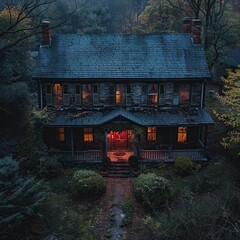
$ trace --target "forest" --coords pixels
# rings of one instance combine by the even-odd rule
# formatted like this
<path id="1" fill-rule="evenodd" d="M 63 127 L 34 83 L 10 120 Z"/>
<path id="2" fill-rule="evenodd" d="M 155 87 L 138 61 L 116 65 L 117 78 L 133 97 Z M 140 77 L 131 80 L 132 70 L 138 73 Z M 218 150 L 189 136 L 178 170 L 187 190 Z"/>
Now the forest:
<path id="1" fill-rule="evenodd" d="M 119 233 L 118 239 L 162 239 L 176 240 L 180 239 L 227 240 L 240 239 L 240 177 L 240 67 L 225 64 L 230 52 L 238 51 L 240 47 L 240 0 L 81 0 L 1 0 L 0 5 L 0 179 L 0 239 L 57 239 L 114 239 L 114 228 L 117 224 L 118 211 L 114 206 L 120 202 L 123 219 L 118 229 Z M 161 163 L 154 167 L 140 165 L 135 158 L 132 165 L 133 172 L 137 171 L 139 176 L 132 179 L 105 179 L 99 174 L 106 170 L 99 167 L 85 168 L 78 172 L 79 167 L 66 167 L 61 159 L 54 155 L 54 150 L 47 147 L 42 138 L 43 125 L 51 120 L 52 116 L 46 109 L 40 110 L 38 106 L 38 87 L 32 76 L 41 39 L 41 22 L 49 19 L 52 37 L 59 34 L 147 34 L 180 33 L 182 29 L 182 20 L 185 16 L 202 20 L 202 43 L 204 48 L 211 77 L 206 89 L 206 107 L 216 124 L 209 129 L 207 154 L 210 160 L 206 163 L 195 163 L 187 161 L 180 165 Z M 109 164 L 108 159 L 103 159 L 103 168 L 108 168 Z M 80 179 L 84 184 L 78 187 Z M 214 94 L 209 94 L 208 90 L 213 90 Z M 92 186 L 87 189 L 81 186 Z"/>

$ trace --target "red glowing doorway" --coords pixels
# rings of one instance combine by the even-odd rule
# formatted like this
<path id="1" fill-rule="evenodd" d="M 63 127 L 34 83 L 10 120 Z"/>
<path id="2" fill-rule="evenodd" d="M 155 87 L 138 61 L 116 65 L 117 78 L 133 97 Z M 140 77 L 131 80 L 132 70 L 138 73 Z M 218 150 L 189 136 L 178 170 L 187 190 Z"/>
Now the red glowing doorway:
<path id="1" fill-rule="evenodd" d="M 119 132 L 111 131 L 108 135 L 108 149 L 111 150 L 127 150 L 131 149 L 131 142 L 133 135 L 131 130 L 124 130 L 126 131 Z"/>

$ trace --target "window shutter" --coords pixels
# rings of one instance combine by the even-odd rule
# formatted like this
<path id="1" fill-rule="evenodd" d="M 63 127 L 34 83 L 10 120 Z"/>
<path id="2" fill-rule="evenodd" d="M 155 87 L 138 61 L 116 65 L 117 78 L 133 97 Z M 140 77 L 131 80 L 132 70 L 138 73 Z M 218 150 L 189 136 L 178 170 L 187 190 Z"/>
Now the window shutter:
<path id="1" fill-rule="evenodd" d="M 50 84 L 46 84 L 46 105 L 48 106 L 53 105 L 52 90 L 52 85 Z"/>
<path id="2" fill-rule="evenodd" d="M 94 106 L 98 106 L 99 104 L 99 96 L 98 91 L 99 89 L 97 84 L 94 84 L 93 87 L 93 104 Z"/>
<path id="3" fill-rule="evenodd" d="M 66 84 L 64 84 L 63 87 L 63 104 L 64 106 L 68 106 L 69 104 L 69 86 Z"/>
<path id="4" fill-rule="evenodd" d="M 132 86 L 129 84 L 127 84 L 126 89 L 126 106 L 132 106 L 132 93 L 131 95 L 132 91 Z"/>
<path id="5" fill-rule="evenodd" d="M 75 87 L 75 104 L 76 106 L 80 106 L 81 104 L 81 88 L 80 84 L 76 84 Z"/>

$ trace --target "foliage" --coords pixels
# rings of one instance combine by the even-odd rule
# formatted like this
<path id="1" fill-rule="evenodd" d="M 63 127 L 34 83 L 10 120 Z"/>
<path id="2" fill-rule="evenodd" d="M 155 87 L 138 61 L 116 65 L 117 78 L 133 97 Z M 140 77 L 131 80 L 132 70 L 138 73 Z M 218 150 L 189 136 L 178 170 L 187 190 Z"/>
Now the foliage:
<path id="1" fill-rule="evenodd" d="M 134 187 L 134 192 L 137 198 L 142 202 L 153 210 L 156 208 L 160 207 L 169 198 L 170 194 L 170 188 L 168 180 L 153 173 L 149 173 L 147 174 L 142 174 L 137 177 L 134 182 L 133 189 Z"/>
<path id="2" fill-rule="evenodd" d="M 99 196 L 105 192 L 105 186 L 103 177 L 101 176 L 97 173 L 91 170 L 80 170 L 76 171 L 72 178 L 71 185 L 71 189 L 73 194 L 77 197 L 78 197 Z"/>
<path id="3" fill-rule="evenodd" d="M 225 148 L 229 148 L 232 144 L 236 143 L 236 144 L 240 142 L 240 80 L 239 82 L 240 76 L 240 68 L 239 68 L 235 70 L 227 70 L 228 74 L 229 75 L 225 78 L 221 78 L 224 82 L 224 89 L 223 94 L 222 96 L 218 96 L 219 101 L 221 105 L 221 109 L 218 109 L 214 111 L 219 120 L 223 122 L 229 129 L 229 131 L 226 137 L 222 139 L 222 144 Z M 239 148 L 237 153 L 238 155 L 240 154 L 240 150 Z"/>
<path id="4" fill-rule="evenodd" d="M 129 164 L 131 169 L 135 171 L 138 171 L 139 169 L 138 161 L 138 157 L 137 157 L 133 155 L 131 155 L 130 157 L 129 155 L 128 162 Z"/>
<path id="5" fill-rule="evenodd" d="M 173 180 L 172 185 L 172 197 L 186 197 L 194 195 L 199 194 L 210 192 L 217 189 L 220 186 L 221 182 L 221 176 L 222 172 L 219 170 L 221 169 L 216 166 L 209 166 L 205 169 L 203 169 L 199 172 L 194 172 L 194 174 L 184 178 L 177 178 Z"/>
<path id="6" fill-rule="evenodd" d="M 22 129 L 28 122 L 29 121 L 30 109 L 30 104 L 29 93 L 27 85 L 24 83 L 18 82 L 16 83 L 15 83 L 3 85 L 2 86 L 0 82 L 0 115 L 2 127 L 10 128 L 14 128 L 16 130 Z"/>
<path id="7" fill-rule="evenodd" d="M 240 226 L 237 215 L 234 214 L 237 206 L 239 207 L 239 195 L 236 191 L 233 196 L 229 196 L 229 193 L 222 194 L 221 197 L 212 195 L 206 197 L 199 201 L 196 199 L 190 200 L 192 201 L 187 200 L 175 210 L 167 213 L 156 219 L 149 217 L 144 220 L 144 225 L 148 231 L 146 238 L 155 240 L 159 239 L 174 240 L 184 239 L 188 240 L 209 239 L 221 240 L 224 239 L 234 240 L 240 238 Z"/>
<path id="8" fill-rule="evenodd" d="M 55 156 L 46 156 L 41 158 L 40 159 L 40 166 L 39 174 L 43 177 L 55 177 L 61 174 L 63 170 L 62 166 L 57 157 Z"/>
<path id="9" fill-rule="evenodd" d="M 134 213 L 134 205 L 130 202 L 125 202 L 122 207 L 124 215 L 125 215 L 122 223 L 122 226 L 126 226 L 128 227 L 132 226 L 132 222 Z"/>
<path id="10" fill-rule="evenodd" d="M 144 32 L 149 33 L 171 32 L 174 31 L 179 32 L 180 26 L 179 19 L 181 22 L 182 16 L 181 18 L 181 13 L 180 11 L 176 11 L 167 0 L 162 1 L 156 0 L 150 0 L 142 13 L 141 12 L 140 18 L 140 22 L 143 24 Z"/>
<path id="11" fill-rule="evenodd" d="M 10 157 L 5 157 L 7 158 L 0 159 L 0 213 L 0 230 L 3 231 L 4 230 L 6 234 L 15 227 L 28 217 L 32 215 L 36 214 L 39 208 L 43 202 L 47 194 L 43 190 L 42 185 L 42 181 L 38 181 L 34 178 L 21 178 L 19 175 L 19 167 L 17 162 Z"/>
<path id="12" fill-rule="evenodd" d="M 189 175 L 192 171 L 194 167 L 194 165 L 191 159 L 187 157 L 181 156 L 177 157 L 177 158 L 174 163 L 174 170 L 177 175 L 184 177 Z"/>

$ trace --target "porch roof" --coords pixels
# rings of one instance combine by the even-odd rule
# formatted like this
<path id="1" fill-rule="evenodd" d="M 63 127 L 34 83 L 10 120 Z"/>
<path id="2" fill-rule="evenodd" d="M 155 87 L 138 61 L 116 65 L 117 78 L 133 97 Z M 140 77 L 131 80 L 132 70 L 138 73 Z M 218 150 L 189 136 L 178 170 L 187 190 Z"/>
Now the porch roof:
<path id="1" fill-rule="evenodd" d="M 163 126 L 167 127 L 176 126 L 180 126 L 213 125 L 214 122 L 210 115 L 203 109 L 191 109 L 170 110 L 150 109 L 146 110 L 140 109 L 132 109 L 127 110 L 123 108 L 119 108 L 107 112 L 102 110 L 90 111 L 77 111 L 73 113 L 65 112 L 61 112 L 56 114 L 56 116 L 52 122 L 48 123 L 48 126 L 71 126 L 75 127 L 79 126 L 94 127 L 100 126 L 118 119 L 120 118 L 133 123 L 143 126 Z"/>

